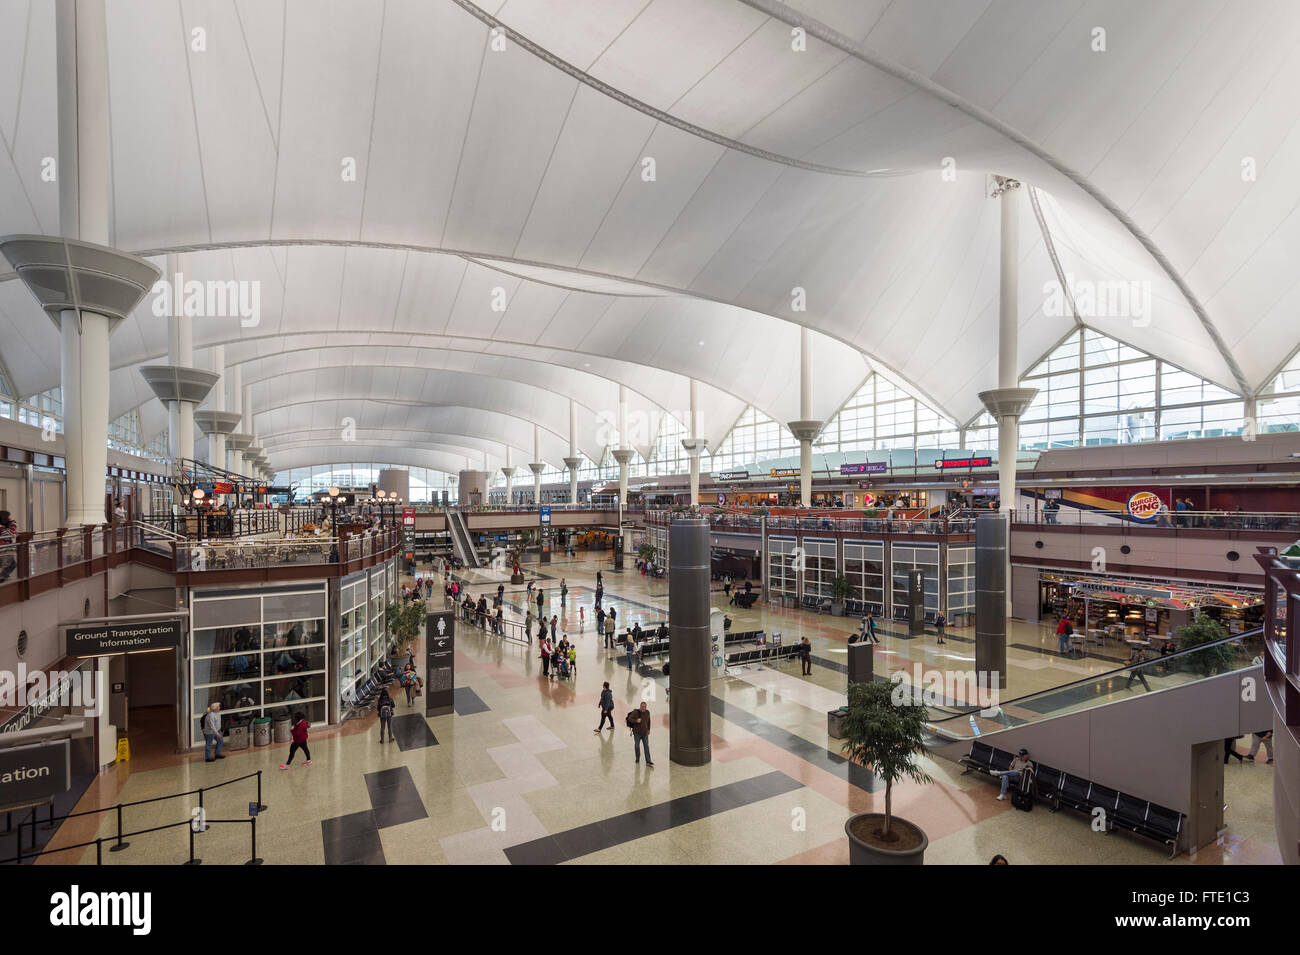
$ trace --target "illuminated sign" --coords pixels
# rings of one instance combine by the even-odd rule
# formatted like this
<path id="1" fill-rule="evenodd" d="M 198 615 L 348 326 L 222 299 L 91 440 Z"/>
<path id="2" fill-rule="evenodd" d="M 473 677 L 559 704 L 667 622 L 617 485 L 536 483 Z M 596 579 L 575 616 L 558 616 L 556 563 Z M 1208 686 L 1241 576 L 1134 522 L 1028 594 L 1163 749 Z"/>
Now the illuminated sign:
<path id="1" fill-rule="evenodd" d="M 770 470 L 770 478 L 798 477 L 802 474 L 799 468 L 775 468 Z"/>
<path id="2" fill-rule="evenodd" d="M 402 524 L 405 526 L 414 526 L 416 522 L 416 513 L 414 508 L 402 508 Z"/>
<path id="3" fill-rule="evenodd" d="M 954 468 L 985 467 L 993 465 L 990 457 L 985 456 L 983 457 L 977 457 L 950 459 L 936 459 L 934 462 L 935 469 L 941 470 Z"/>
<path id="4" fill-rule="evenodd" d="M 884 462 L 869 462 L 865 463 L 847 464 L 840 465 L 840 475 L 867 474 L 882 474 L 887 472 L 889 466 Z"/>
<path id="5" fill-rule="evenodd" d="M 714 480 L 721 481 L 734 481 L 745 480 L 749 478 L 749 471 L 727 471 L 713 474 Z"/>
<path id="6" fill-rule="evenodd" d="M 1151 522 L 1163 510 L 1164 504 L 1155 493 L 1147 491 L 1140 491 L 1131 495 L 1127 502 L 1127 509 L 1130 516 L 1135 520 L 1143 522 Z"/>

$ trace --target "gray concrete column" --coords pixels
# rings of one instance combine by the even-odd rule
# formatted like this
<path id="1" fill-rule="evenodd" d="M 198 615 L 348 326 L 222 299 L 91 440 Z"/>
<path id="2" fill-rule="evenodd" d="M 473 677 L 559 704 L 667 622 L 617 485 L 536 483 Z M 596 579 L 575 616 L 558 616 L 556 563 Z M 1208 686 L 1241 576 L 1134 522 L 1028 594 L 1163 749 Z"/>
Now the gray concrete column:
<path id="1" fill-rule="evenodd" d="M 709 524 L 703 517 L 690 516 L 674 520 L 669 526 L 669 622 L 672 650 L 670 687 L 672 692 L 669 714 L 669 754 L 672 761 L 681 765 L 696 766 L 707 764 L 711 758 L 711 698 L 710 568 Z"/>
<path id="2" fill-rule="evenodd" d="M 979 514 L 976 520 L 976 538 L 975 667 L 979 685 L 998 690 L 1005 686 L 1008 606 L 1008 516 L 1003 512 Z"/>

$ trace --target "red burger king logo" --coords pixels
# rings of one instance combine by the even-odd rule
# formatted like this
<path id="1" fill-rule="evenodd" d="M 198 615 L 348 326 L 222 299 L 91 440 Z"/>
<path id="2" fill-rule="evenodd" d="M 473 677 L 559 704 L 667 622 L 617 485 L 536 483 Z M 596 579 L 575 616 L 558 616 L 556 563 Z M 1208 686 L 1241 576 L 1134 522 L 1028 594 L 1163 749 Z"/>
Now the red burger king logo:
<path id="1" fill-rule="evenodd" d="M 1130 516 L 1139 521 L 1149 521 L 1154 520 L 1164 507 L 1163 503 L 1156 494 L 1148 491 L 1142 491 L 1132 494 L 1127 502 L 1127 509 Z"/>

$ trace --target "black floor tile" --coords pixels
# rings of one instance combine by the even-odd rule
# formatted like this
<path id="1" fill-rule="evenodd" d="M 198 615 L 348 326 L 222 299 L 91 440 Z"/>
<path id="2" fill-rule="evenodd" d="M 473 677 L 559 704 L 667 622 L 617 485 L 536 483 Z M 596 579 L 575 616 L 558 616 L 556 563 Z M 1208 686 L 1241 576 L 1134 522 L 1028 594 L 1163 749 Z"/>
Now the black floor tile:
<path id="1" fill-rule="evenodd" d="M 321 820 L 323 846 L 326 865 L 365 864 L 385 864 L 380 836 L 371 810 Z"/>
<path id="2" fill-rule="evenodd" d="M 554 836 L 549 836 L 507 848 L 504 852 L 512 865 L 553 865 L 561 863 L 568 858 Z"/>
<path id="3" fill-rule="evenodd" d="M 469 687 L 455 687 L 454 692 L 454 710 L 457 715 L 470 715 L 490 711 L 490 707 Z"/>
<path id="4" fill-rule="evenodd" d="M 322 839 L 326 844 L 351 838 L 375 829 L 372 810 L 367 810 L 322 820 Z"/>
<path id="5" fill-rule="evenodd" d="M 512 864 L 555 864 L 694 822 L 710 816 L 801 788 L 802 783 L 777 770 L 761 776 L 682 797 L 508 848 L 505 853 Z"/>
<path id="6" fill-rule="evenodd" d="M 438 741 L 422 713 L 406 713 L 392 718 L 392 730 L 400 750 L 404 751 L 438 745 Z"/>
<path id="7" fill-rule="evenodd" d="M 376 805 L 373 811 L 376 827 L 381 829 L 402 824 L 420 819 L 428 818 L 428 814 L 422 801 L 418 799 L 408 799 L 394 802 L 383 805 Z"/>

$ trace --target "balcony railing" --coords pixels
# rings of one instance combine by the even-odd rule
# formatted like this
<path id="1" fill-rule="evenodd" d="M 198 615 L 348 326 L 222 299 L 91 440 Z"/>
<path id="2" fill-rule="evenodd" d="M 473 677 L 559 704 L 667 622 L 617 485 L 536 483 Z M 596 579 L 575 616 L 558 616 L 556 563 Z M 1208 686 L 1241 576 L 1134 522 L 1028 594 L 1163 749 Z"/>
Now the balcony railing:
<path id="1" fill-rule="evenodd" d="M 238 538 L 295 531 L 305 524 L 312 522 L 313 508 L 299 508 L 283 512 L 275 508 L 260 509 L 238 509 L 230 511 L 200 510 L 188 510 L 178 514 L 167 512 L 142 516 L 140 522 L 181 537 L 195 540 Z"/>
<path id="2" fill-rule="evenodd" d="M 1300 514 L 1279 512 L 1204 511 L 1163 511 L 1150 520 L 1139 520 L 1125 511 L 1117 512 L 1081 509 L 1070 507 L 1053 512 L 1040 510 L 1036 513 L 1014 512 L 1013 524 L 1038 527 L 1067 526 L 1086 528 L 1103 527 L 1122 527 L 1133 530 L 1162 529 L 1300 532 Z"/>
<path id="3" fill-rule="evenodd" d="M 931 518 L 845 517 L 831 516 L 832 511 L 822 515 L 799 516 L 779 515 L 765 517 L 768 533 L 799 532 L 832 532 L 862 534 L 909 534 L 942 535 L 970 534 L 974 532 L 975 522 L 973 517 Z M 757 533 L 762 526 L 763 516 L 730 512 L 712 513 L 705 511 L 703 515 L 714 530 L 732 530 L 739 533 Z M 675 512 L 663 510 L 647 511 L 647 522 L 657 524 L 670 524 Z"/>
<path id="4" fill-rule="evenodd" d="M 396 553 L 401 545 L 401 533 L 398 529 L 390 528 L 345 537 L 341 540 L 333 537 L 298 539 L 230 541 L 177 541 L 172 543 L 175 555 L 175 569 L 177 573 L 196 573 L 255 569 L 340 566 L 368 558 L 386 558 Z"/>

